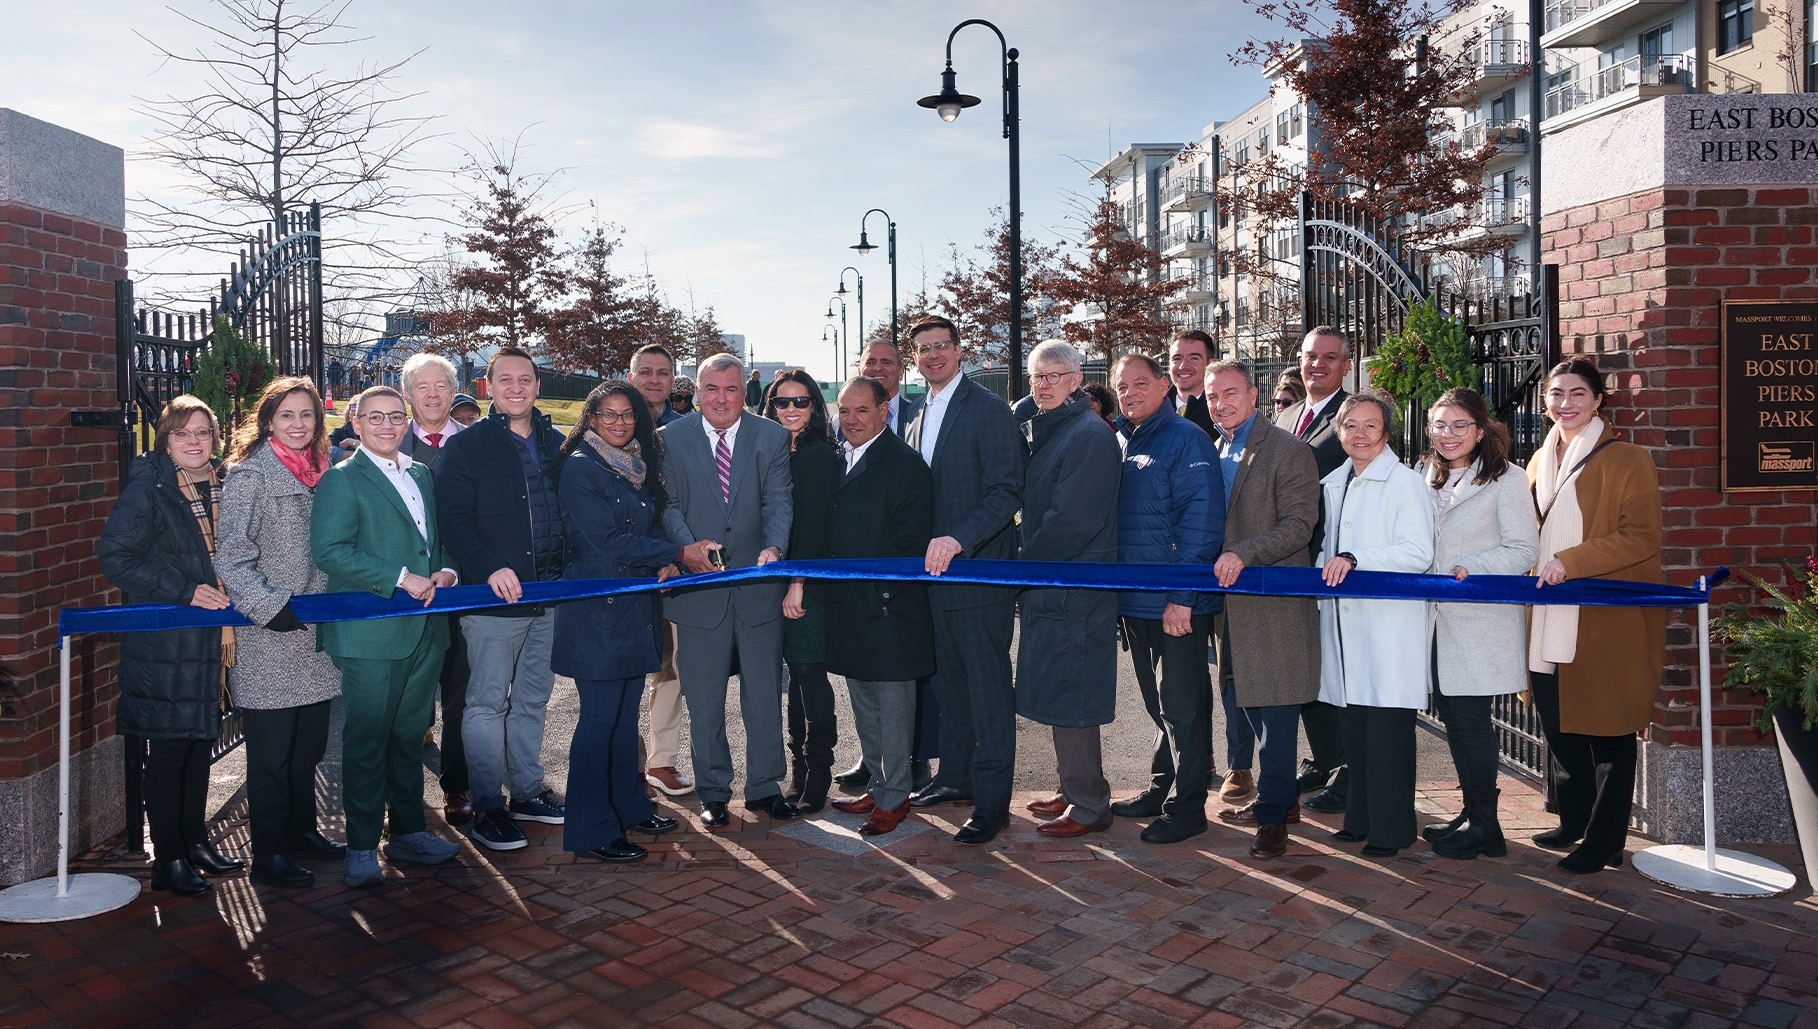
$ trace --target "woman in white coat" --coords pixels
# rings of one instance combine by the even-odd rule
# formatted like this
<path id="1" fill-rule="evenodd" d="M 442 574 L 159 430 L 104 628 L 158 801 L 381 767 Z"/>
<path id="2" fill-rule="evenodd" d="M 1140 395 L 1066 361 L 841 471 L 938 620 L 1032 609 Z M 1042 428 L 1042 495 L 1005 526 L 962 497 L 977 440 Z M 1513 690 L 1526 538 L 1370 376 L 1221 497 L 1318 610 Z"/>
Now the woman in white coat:
<path id="1" fill-rule="evenodd" d="M 1430 646 L 1434 673 L 1434 700 L 1460 780 L 1465 810 L 1449 822 L 1427 827 L 1422 833 L 1441 856 L 1458 859 L 1506 855 L 1507 849 L 1498 819 L 1498 744 L 1490 718 L 1493 698 L 1526 690 L 1527 618 L 1525 606 L 1499 604 L 1434 603 Z M 1452 389 L 1438 398 L 1428 415 L 1429 446 L 1420 466 L 1436 516 L 1435 554 L 1430 572 L 1463 579 L 1472 574 L 1522 575 L 1533 569 L 1538 553 L 1538 525 L 1524 470 L 1508 458 L 1510 437 L 1506 427 L 1494 419 L 1481 395 L 1472 389 Z"/>
<path id="2" fill-rule="evenodd" d="M 1429 686 L 1428 605 L 1424 601 L 1339 598 L 1321 600 L 1321 700 L 1342 708 L 1340 726 L 1351 777 L 1343 828 L 1332 835 L 1339 842 L 1366 842 L 1365 856 L 1390 857 L 1416 840 L 1414 715 L 1426 706 Z M 1350 460 L 1322 479 L 1325 525 L 1320 562 L 1327 585 L 1340 585 L 1351 570 L 1423 573 L 1431 566 L 1434 541 L 1433 507 L 1421 476 L 1400 463 L 1387 444 L 1392 415 L 1390 401 L 1371 391 L 1346 397 L 1337 412 L 1338 438 Z"/>

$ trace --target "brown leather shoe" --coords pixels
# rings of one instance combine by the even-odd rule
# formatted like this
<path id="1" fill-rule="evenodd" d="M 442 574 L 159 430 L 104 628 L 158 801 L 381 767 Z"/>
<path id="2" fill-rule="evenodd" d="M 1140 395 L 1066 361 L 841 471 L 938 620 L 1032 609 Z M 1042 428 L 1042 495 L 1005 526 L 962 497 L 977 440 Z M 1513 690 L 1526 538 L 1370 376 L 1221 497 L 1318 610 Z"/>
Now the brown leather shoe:
<path id="1" fill-rule="evenodd" d="M 1044 816 L 1051 819 L 1064 813 L 1069 804 L 1065 796 L 1057 794 L 1049 797 L 1028 801 L 1025 806 L 1030 812 Z"/>
<path id="2" fill-rule="evenodd" d="M 1252 802 L 1238 809 L 1219 812 L 1218 818 L 1225 823 L 1242 826 L 1258 826 L 1255 811 L 1257 801 Z M 1301 806 L 1297 800 L 1288 810 L 1285 817 L 1285 823 L 1296 824 L 1301 821 Z"/>
<path id="3" fill-rule="evenodd" d="M 848 813 L 861 814 L 867 814 L 876 810 L 876 806 L 871 796 L 867 793 L 858 797 L 838 800 L 833 802 L 832 806 L 838 810 Z"/>
<path id="4" fill-rule="evenodd" d="M 873 836 L 886 834 L 895 830 L 910 811 L 910 805 L 906 801 L 894 810 L 875 806 L 858 830 L 861 836 Z"/>
<path id="5" fill-rule="evenodd" d="M 1097 825 L 1086 825 L 1076 822 L 1068 817 L 1063 816 L 1037 825 L 1037 831 L 1045 835 L 1057 837 L 1075 837 L 1090 833 L 1107 831 L 1111 826 L 1110 821 Z"/>
<path id="6" fill-rule="evenodd" d="M 1240 804 L 1253 800 L 1257 795 L 1253 772 L 1248 769 L 1231 769 L 1225 775 L 1219 798 L 1223 803 Z"/>
<path id="7" fill-rule="evenodd" d="M 1264 859 L 1279 857 L 1285 854 L 1288 835 L 1285 824 L 1259 825 L 1257 835 L 1249 853 L 1253 858 Z"/>
<path id="8" fill-rule="evenodd" d="M 450 825 L 460 825 L 471 821 L 474 816 L 470 795 L 467 791 L 461 791 L 446 795 L 443 807 L 445 820 Z"/>

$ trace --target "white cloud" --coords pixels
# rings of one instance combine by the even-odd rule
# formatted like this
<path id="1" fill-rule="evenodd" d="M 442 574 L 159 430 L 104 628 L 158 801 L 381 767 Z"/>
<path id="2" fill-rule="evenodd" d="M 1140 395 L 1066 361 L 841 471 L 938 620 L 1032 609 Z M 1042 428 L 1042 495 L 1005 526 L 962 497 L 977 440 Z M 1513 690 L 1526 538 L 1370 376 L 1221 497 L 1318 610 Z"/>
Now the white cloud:
<path id="1" fill-rule="evenodd" d="M 783 149 L 775 139 L 765 140 L 751 134 L 737 132 L 709 125 L 665 119 L 656 119 L 645 124 L 636 132 L 633 145 L 645 154 L 667 160 L 681 161 L 708 158 L 771 158 L 783 156 Z"/>

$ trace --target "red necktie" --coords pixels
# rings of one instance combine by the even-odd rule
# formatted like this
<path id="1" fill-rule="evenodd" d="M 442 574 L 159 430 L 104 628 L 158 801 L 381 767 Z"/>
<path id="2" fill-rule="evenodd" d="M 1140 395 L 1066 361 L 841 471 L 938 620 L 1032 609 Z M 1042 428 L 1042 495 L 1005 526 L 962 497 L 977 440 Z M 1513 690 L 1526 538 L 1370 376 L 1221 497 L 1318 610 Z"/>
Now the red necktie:
<path id="1" fill-rule="evenodd" d="M 1309 405 L 1302 418 L 1296 431 L 1297 437 L 1304 438 L 1307 431 L 1314 417 L 1314 409 Z"/>
<path id="2" fill-rule="evenodd" d="M 441 439 L 443 438 L 444 434 L 439 432 L 426 433 L 426 437 L 432 448 L 439 449 Z"/>

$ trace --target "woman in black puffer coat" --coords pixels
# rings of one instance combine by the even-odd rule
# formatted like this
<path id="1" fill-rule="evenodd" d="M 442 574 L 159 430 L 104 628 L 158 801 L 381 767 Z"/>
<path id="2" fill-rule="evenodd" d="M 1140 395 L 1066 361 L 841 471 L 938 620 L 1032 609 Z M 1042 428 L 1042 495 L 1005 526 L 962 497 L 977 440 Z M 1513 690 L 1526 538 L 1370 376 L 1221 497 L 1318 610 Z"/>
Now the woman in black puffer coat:
<path id="1" fill-rule="evenodd" d="M 204 823 L 211 744 L 219 735 L 223 654 L 232 635 L 219 627 L 124 633 L 119 670 L 120 697 L 116 718 L 117 732 L 148 739 L 150 747 L 144 775 L 144 792 L 154 851 L 152 888 L 192 897 L 213 888 L 196 871 L 224 874 L 245 866 L 216 852 L 207 839 Z M 229 606 L 212 566 L 212 523 L 219 464 L 214 456 L 219 435 L 214 413 L 198 399 L 185 395 L 172 400 L 159 418 L 154 451 L 135 461 L 127 484 L 106 523 L 97 551 L 103 573 L 129 604 L 163 603 L 219 610 Z"/>

